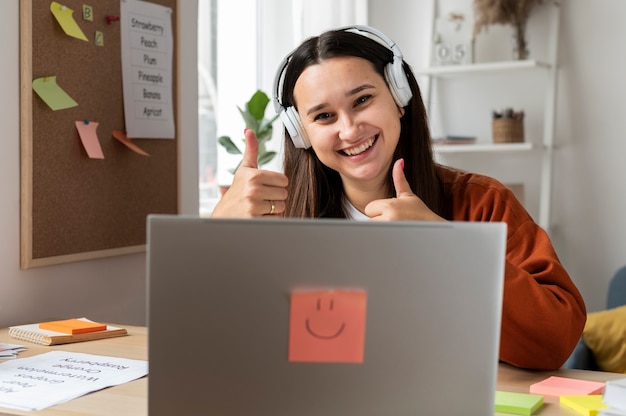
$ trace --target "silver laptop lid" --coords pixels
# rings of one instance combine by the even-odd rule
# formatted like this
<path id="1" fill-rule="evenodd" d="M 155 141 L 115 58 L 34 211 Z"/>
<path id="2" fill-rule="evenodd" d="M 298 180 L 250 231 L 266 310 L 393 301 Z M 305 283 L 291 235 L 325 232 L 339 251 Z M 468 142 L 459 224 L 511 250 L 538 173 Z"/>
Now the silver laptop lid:
<path id="1" fill-rule="evenodd" d="M 153 416 L 188 415 L 427 415 L 484 415 L 493 413 L 498 358 L 506 227 L 499 223 L 358 222 L 338 220 L 223 220 L 173 216 L 149 216 L 148 225 L 149 415 Z"/>

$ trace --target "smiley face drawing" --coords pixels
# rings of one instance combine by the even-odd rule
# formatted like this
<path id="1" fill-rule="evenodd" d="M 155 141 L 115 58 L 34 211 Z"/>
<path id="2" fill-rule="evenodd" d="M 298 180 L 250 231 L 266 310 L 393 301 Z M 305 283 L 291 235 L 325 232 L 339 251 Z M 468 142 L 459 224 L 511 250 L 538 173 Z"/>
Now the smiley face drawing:
<path id="1" fill-rule="evenodd" d="M 364 352 L 366 303 L 366 295 L 365 291 L 347 290 L 327 290 L 323 291 L 295 292 L 291 294 L 289 334 L 289 349 L 288 360 L 292 362 L 323 362 L 346 363 L 363 363 Z"/>
<path id="2" fill-rule="evenodd" d="M 345 327 L 345 322 L 341 322 L 337 329 L 334 333 L 322 334 L 322 331 L 315 331 L 312 327 L 311 321 L 315 321 L 319 319 L 321 313 L 323 313 L 322 308 L 322 297 L 318 296 L 316 304 L 316 309 L 317 313 L 315 313 L 310 317 L 306 319 L 306 323 L 305 325 L 307 330 L 312 336 L 316 338 L 330 340 L 338 337 L 343 331 Z M 335 301 L 331 294 L 331 298 L 327 299 L 328 305 L 328 311 L 330 319 L 326 317 L 321 319 L 321 326 L 327 329 L 329 322 L 335 319 L 342 319 L 343 317 L 338 314 L 333 314 Z"/>

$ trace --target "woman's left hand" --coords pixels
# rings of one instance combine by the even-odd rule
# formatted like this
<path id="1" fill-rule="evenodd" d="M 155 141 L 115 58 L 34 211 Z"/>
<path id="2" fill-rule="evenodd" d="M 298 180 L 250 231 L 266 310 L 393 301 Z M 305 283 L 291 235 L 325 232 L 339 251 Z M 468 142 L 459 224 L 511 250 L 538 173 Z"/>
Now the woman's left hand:
<path id="1" fill-rule="evenodd" d="M 404 159 L 399 159 L 394 164 L 392 174 L 397 197 L 393 198 L 376 200 L 369 203 L 365 208 L 365 214 L 375 221 L 391 221 L 410 220 L 433 221 L 446 221 L 432 211 L 418 196 L 413 193 L 407 180 L 404 173 Z"/>

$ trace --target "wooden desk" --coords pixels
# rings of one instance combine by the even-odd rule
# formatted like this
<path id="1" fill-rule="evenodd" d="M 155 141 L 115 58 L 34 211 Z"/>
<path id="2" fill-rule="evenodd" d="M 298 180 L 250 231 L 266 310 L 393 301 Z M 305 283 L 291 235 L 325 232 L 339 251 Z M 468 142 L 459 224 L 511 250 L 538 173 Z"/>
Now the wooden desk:
<path id="1" fill-rule="evenodd" d="M 594 371 L 562 369 L 555 371 L 535 371 L 523 370 L 504 364 L 499 364 L 498 373 L 497 390 L 524 393 L 529 393 L 529 386 L 546 378 L 553 375 L 563 377 L 602 382 L 626 377 L 625 374 Z M 574 416 L 579 414 L 568 408 L 560 406 L 558 397 L 544 396 L 544 407 L 535 415 L 544 416 L 556 416 L 563 415 Z M 496 415 L 511 415 L 504 413 L 496 413 Z"/>
<path id="2" fill-rule="evenodd" d="M 20 415 L 39 416 L 147 416 L 147 377 L 128 383 L 109 388 L 36 412 L 30 412 L 0 408 L 0 416 Z M 0 341 L 25 345 L 29 349 L 19 354 L 22 358 L 55 350 L 59 350 L 147 360 L 147 331 L 145 327 L 137 327 L 113 324 L 127 328 L 130 336 L 48 347 L 22 342 L 9 337 L 7 329 L 0 329 Z M 530 385 L 553 375 L 602 382 L 613 379 L 624 378 L 624 374 L 609 373 L 578 370 L 563 370 L 544 372 L 522 370 L 501 363 L 498 370 L 498 390 L 527 393 Z M 559 405 L 558 397 L 545 396 L 543 409 L 536 414 L 542 416 L 576 415 L 576 413 Z M 496 415 L 505 415 L 503 412 Z"/>

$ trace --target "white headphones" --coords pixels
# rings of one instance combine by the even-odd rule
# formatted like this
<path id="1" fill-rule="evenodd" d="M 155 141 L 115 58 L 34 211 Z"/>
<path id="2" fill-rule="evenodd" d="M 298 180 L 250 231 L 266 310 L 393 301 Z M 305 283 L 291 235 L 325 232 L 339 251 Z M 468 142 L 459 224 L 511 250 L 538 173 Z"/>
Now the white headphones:
<path id="1" fill-rule="evenodd" d="M 409 102 L 412 97 L 412 92 L 406 75 L 402 67 L 403 61 L 403 56 L 400 50 L 392 40 L 381 32 L 371 27 L 362 25 L 355 25 L 338 29 L 336 30 L 352 31 L 372 39 L 371 34 L 381 41 L 378 42 L 388 47 L 393 53 L 393 58 L 392 62 L 386 65 L 384 69 L 385 79 L 396 104 L 400 107 L 405 107 Z M 284 73 L 293 53 L 293 51 L 283 59 L 275 76 L 273 89 L 274 95 L 273 99 L 275 110 L 279 115 L 293 142 L 295 147 L 308 149 L 311 145 L 298 113 L 294 106 L 284 107 L 281 103 L 279 97 L 281 84 Z"/>

